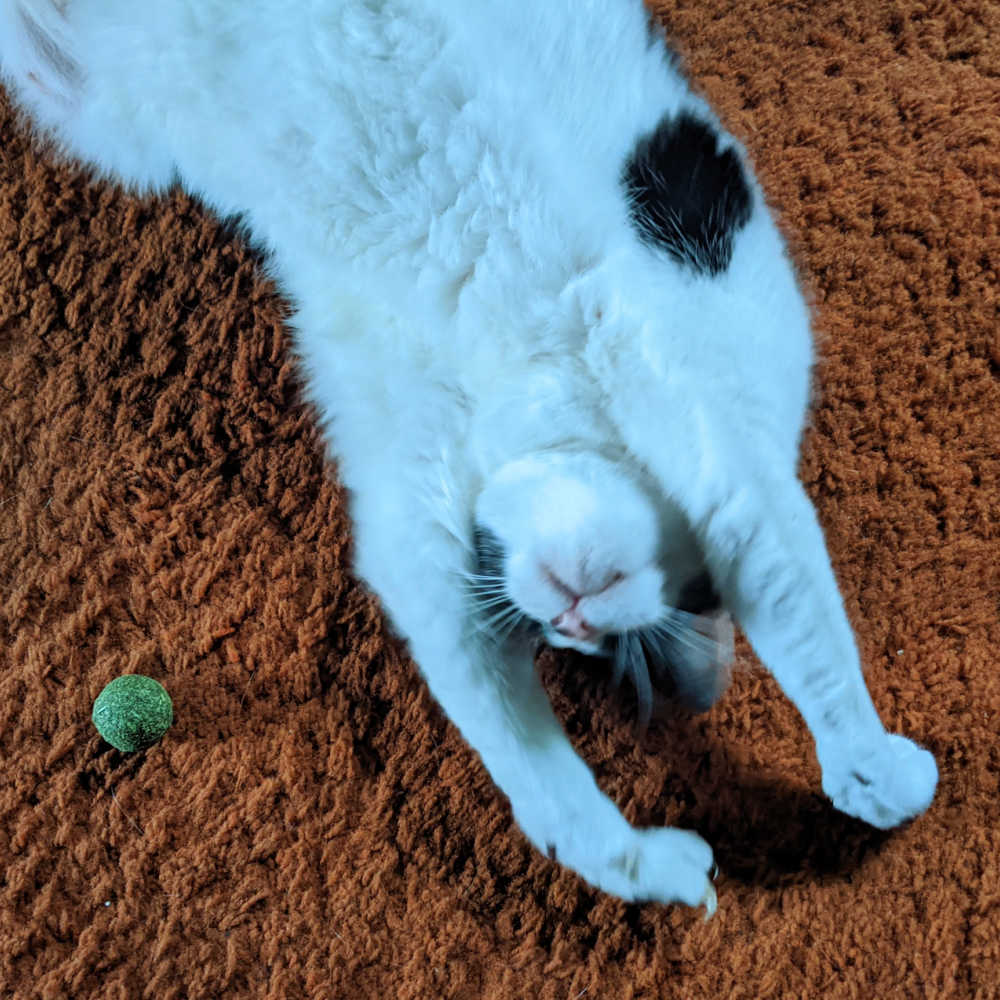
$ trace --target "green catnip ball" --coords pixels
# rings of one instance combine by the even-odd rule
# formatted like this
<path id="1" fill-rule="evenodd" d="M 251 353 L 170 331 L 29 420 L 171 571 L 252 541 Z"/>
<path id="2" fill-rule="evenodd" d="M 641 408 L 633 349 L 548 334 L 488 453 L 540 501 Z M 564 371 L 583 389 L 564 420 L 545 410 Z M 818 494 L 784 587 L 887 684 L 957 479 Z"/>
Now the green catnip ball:
<path id="1" fill-rule="evenodd" d="M 138 674 L 122 675 L 111 682 L 100 692 L 93 705 L 92 720 L 102 738 L 120 751 L 131 752 L 146 748 L 160 739 L 173 721 L 172 702 L 166 690 L 154 679 Z"/>

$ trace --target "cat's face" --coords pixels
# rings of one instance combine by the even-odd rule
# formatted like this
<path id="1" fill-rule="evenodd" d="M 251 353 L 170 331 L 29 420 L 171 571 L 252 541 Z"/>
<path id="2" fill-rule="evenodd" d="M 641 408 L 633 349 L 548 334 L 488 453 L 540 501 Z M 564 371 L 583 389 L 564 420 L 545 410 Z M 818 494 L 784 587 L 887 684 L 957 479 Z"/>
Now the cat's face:
<path id="1" fill-rule="evenodd" d="M 732 657 L 732 622 L 719 608 L 719 602 L 690 529 L 678 510 L 655 496 L 626 466 L 590 452 L 536 454 L 507 464 L 490 480 L 479 497 L 475 514 L 476 567 L 469 580 L 482 626 L 499 636 L 524 625 L 536 629 L 550 645 L 613 658 L 616 679 L 627 673 L 636 685 L 642 714 L 648 717 L 651 700 L 650 674 L 670 669 L 683 699 L 695 707 L 708 707 L 725 686 Z"/>
<path id="2" fill-rule="evenodd" d="M 713 602 L 695 542 L 682 517 L 643 488 L 636 476 L 622 466 L 590 451 L 530 456 L 505 465 L 484 488 L 476 508 L 476 539 L 483 606 L 502 608 L 504 601 L 539 626 L 548 643 L 593 654 L 604 650 L 609 637 L 656 627 L 681 610 L 696 613 L 710 609 Z"/>
<path id="3" fill-rule="evenodd" d="M 586 453 L 526 458 L 506 465 L 485 488 L 477 506 L 477 537 L 481 573 L 498 585 L 501 578 L 505 595 L 522 614 L 539 625 L 548 643 L 596 654 L 608 635 L 655 623 L 663 618 L 670 597 L 667 577 L 660 563 L 663 543 L 657 510 L 638 485 L 602 457 Z"/>

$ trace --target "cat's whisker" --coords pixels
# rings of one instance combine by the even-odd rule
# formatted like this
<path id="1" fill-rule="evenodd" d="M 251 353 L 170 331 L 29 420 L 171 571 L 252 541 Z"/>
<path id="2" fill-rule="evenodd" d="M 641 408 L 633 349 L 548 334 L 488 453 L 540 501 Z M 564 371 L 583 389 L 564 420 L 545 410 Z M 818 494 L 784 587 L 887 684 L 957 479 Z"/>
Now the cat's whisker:
<path id="1" fill-rule="evenodd" d="M 617 634 L 612 657 L 612 681 L 616 688 L 627 674 L 635 689 L 638 705 L 640 729 L 645 730 L 651 717 L 652 701 L 652 684 L 641 638 L 636 630 Z"/>
<path id="2" fill-rule="evenodd" d="M 509 622 L 498 634 L 499 641 L 504 642 L 527 618 L 523 615 L 519 613 L 509 621 Z"/>
<path id="3" fill-rule="evenodd" d="M 507 589 L 505 583 L 501 580 L 497 580 L 492 582 L 480 581 L 482 582 L 470 581 L 466 581 L 465 586 L 470 592 L 477 593 L 491 593 Z"/>
<path id="4" fill-rule="evenodd" d="M 486 607 L 501 603 L 513 604 L 507 585 L 503 583 L 498 583 L 490 586 L 471 586 L 467 588 L 474 601 L 481 606 Z"/>
<path id="5" fill-rule="evenodd" d="M 504 598 L 510 600 L 507 586 L 505 581 L 498 579 L 491 582 L 468 582 L 466 589 L 477 601 L 481 601 L 493 598 Z"/>
<path id="6" fill-rule="evenodd" d="M 508 588 L 503 583 L 490 586 L 483 585 L 479 586 L 473 585 L 468 588 L 471 593 L 475 595 L 489 596 L 499 594 L 506 594 Z"/>
<path id="7" fill-rule="evenodd" d="M 661 648 L 665 661 L 674 665 L 678 659 L 687 660 L 691 658 L 715 662 L 719 660 L 720 649 L 717 643 L 705 636 L 676 634 L 670 636 L 669 642 Z"/>
<path id="8" fill-rule="evenodd" d="M 480 621 L 487 627 L 493 627 L 505 619 L 517 610 L 508 603 L 504 603 L 499 611 L 489 614 L 483 614 L 481 608 Z"/>
<path id="9" fill-rule="evenodd" d="M 504 595 L 499 595 L 489 600 L 481 600 L 476 602 L 477 608 L 481 613 L 488 612 L 496 608 L 509 608 L 511 604 L 509 598 Z"/>
<path id="10" fill-rule="evenodd" d="M 514 631 L 523 623 L 528 620 L 526 616 L 515 610 L 497 623 L 479 622 L 477 631 L 488 636 L 491 640 L 499 645 L 503 645 Z"/>
<path id="11" fill-rule="evenodd" d="M 501 578 L 496 578 L 491 580 L 467 581 L 467 585 L 470 590 L 477 591 L 492 591 L 506 588 L 506 582 Z"/>
<path id="12" fill-rule="evenodd" d="M 653 672 L 658 676 L 662 674 L 664 665 L 669 663 L 671 659 L 671 642 L 670 637 L 652 627 L 648 627 L 638 631 L 638 637 L 642 646 L 652 654 L 652 664 Z M 647 655 L 647 665 L 650 659 Z"/>
<path id="13" fill-rule="evenodd" d="M 484 581 L 485 582 L 494 582 L 503 578 L 495 573 L 479 573 L 464 569 L 457 572 L 464 579 L 474 582 Z"/>
<path id="14" fill-rule="evenodd" d="M 500 633 L 505 626 L 512 621 L 515 626 L 517 622 L 524 617 L 523 613 L 514 605 L 510 605 L 504 610 L 487 618 L 480 619 L 483 629 L 495 632 Z"/>
<path id="15" fill-rule="evenodd" d="M 471 587 L 467 589 L 474 596 L 486 599 L 501 596 L 506 597 L 509 602 L 511 599 L 508 593 L 508 588 L 503 586 L 476 588 Z"/>
<path id="16" fill-rule="evenodd" d="M 647 633 L 669 641 L 681 641 L 698 634 L 692 626 L 680 619 L 682 612 L 671 611 L 667 616 L 645 628 Z M 688 619 L 693 620 L 698 616 L 691 615 Z"/>
<path id="17" fill-rule="evenodd" d="M 638 636 L 633 632 L 628 634 L 628 652 L 629 660 L 628 665 L 637 696 L 640 730 L 645 731 L 651 718 L 652 710 L 652 685 L 646 659 Z"/>
<path id="18" fill-rule="evenodd" d="M 731 656 L 731 642 L 721 638 L 719 635 L 707 634 L 703 629 L 710 626 L 703 616 L 689 615 L 690 625 L 685 625 L 670 619 L 650 627 L 654 634 L 660 634 L 697 654 L 702 655 L 715 661 L 724 661 Z"/>

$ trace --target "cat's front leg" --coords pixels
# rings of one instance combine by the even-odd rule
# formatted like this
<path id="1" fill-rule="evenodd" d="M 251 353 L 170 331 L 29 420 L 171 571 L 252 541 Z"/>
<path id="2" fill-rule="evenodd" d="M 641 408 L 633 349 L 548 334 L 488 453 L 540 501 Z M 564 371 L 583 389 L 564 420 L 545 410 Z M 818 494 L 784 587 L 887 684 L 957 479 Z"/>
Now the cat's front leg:
<path id="1" fill-rule="evenodd" d="M 745 472 L 742 482 L 708 510 L 701 523 L 709 560 L 727 600 L 755 650 L 802 713 L 814 737 L 826 794 L 838 809 L 882 829 L 893 827 L 927 809 L 937 784 L 937 769 L 932 755 L 902 736 L 885 732 L 865 684 L 854 637 L 848 621 L 814 510 L 796 476 Z"/>
<path id="2" fill-rule="evenodd" d="M 626 443 L 689 517 L 718 591 L 762 660 L 800 711 L 812 733 L 823 774 L 823 789 L 839 809 L 883 829 L 894 826 L 928 808 L 936 787 L 937 769 L 931 754 L 903 737 L 886 733 L 865 685 L 858 653 L 816 516 L 784 448 L 752 434 L 737 413 L 727 415 L 698 402 L 649 361 L 656 351 L 641 351 L 633 339 L 608 326 L 610 332 L 597 329 L 586 358 L 606 393 L 609 411 Z"/>
<path id="3" fill-rule="evenodd" d="M 609 797 L 599 789 L 589 769 L 575 751 L 554 714 L 534 666 L 532 641 L 515 637 L 502 642 L 484 633 L 475 620 L 465 578 L 472 552 L 442 526 L 440 517 L 418 513 L 425 505 L 402 485 L 392 498 L 391 471 L 378 477 L 378 498 L 355 492 L 357 562 L 359 570 L 375 589 L 397 628 L 407 639 L 431 691 L 509 799 L 516 822 L 538 850 L 579 873 L 589 884 L 626 900 L 676 901 L 715 909 L 715 895 L 709 874 L 713 867 L 712 849 L 695 833 L 674 829 L 638 829 L 629 824 Z M 370 505 L 370 510 L 408 512 L 407 518 L 366 517 L 363 510 Z"/>

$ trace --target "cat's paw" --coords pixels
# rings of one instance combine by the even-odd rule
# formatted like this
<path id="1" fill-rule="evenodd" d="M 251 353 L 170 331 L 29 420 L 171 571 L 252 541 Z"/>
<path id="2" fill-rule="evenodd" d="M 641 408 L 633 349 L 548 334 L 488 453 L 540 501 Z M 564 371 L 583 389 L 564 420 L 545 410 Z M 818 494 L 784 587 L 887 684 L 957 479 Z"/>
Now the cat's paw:
<path id="1" fill-rule="evenodd" d="M 923 812 L 931 804 L 938 778 L 937 766 L 931 754 L 908 739 L 896 734 L 888 734 L 875 750 L 860 756 L 840 753 L 823 764 L 823 789 L 837 809 L 881 829 L 889 829 Z"/>
<path id="2" fill-rule="evenodd" d="M 695 833 L 672 828 L 633 830 L 625 847 L 611 854 L 591 880 L 601 889 L 630 902 L 655 901 L 665 903 L 681 902 L 693 907 L 705 904 L 708 918 L 715 912 L 717 900 L 712 880 L 713 854 L 708 844 Z"/>

